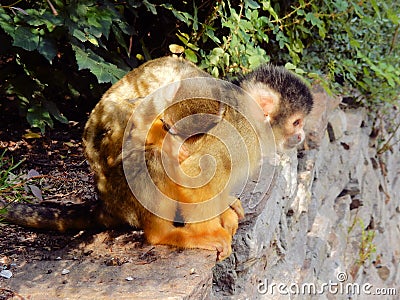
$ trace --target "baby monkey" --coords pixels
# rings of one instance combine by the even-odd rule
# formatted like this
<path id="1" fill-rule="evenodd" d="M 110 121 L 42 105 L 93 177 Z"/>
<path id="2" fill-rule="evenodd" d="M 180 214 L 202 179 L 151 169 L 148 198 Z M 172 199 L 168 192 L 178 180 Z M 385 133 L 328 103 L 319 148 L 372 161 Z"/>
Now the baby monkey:
<path id="1" fill-rule="evenodd" d="M 50 208 L 37 205 L 9 204 L 4 217 L 6 221 L 28 227 L 61 230 L 95 228 L 108 228 L 127 224 L 133 227 L 144 229 L 145 238 L 151 243 L 171 245 L 183 248 L 200 248 L 217 251 L 217 259 L 221 260 L 230 255 L 232 238 L 238 227 L 239 220 L 245 216 L 240 201 L 232 196 L 232 189 L 239 182 L 246 181 L 248 176 L 243 170 L 249 167 L 250 173 L 256 169 L 262 157 L 259 148 L 259 135 L 265 125 L 264 120 L 269 120 L 275 139 L 277 151 L 284 152 L 299 145 L 304 139 L 304 119 L 313 107 L 313 99 L 307 86 L 295 75 L 283 68 L 270 65 L 263 66 L 233 82 L 238 87 L 229 93 L 234 95 L 233 105 L 221 104 L 218 100 L 227 89 L 218 87 L 202 86 L 185 91 L 184 81 L 193 78 L 212 78 L 191 63 L 180 58 L 165 57 L 150 61 L 130 72 L 108 90 L 92 112 L 86 125 L 83 137 L 86 156 L 95 175 L 100 201 L 94 206 L 77 205 L 57 208 Z M 198 163 L 207 155 L 214 157 L 214 176 L 203 184 L 191 189 L 188 179 L 178 182 L 170 178 L 163 166 L 163 156 L 180 168 L 184 174 L 191 178 L 207 173 L 209 165 L 202 166 Z M 207 114 L 216 118 L 201 119 L 193 123 L 200 133 L 192 135 L 179 126 L 179 121 L 196 114 Z M 136 112 L 145 98 L 150 95 L 150 105 L 146 109 L 168 108 L 154 118 L 145 113 L 139 114 L 130 121 L 132 114 Z M 248 109 L 248 102 L 244 101 L 246 92 L 257 102 L 261 115 L 250 116 L 256 121 L 256 125 L 249 123 L 245 116 L 237 111 L 253 112 L 258 110 Z M 172 205 L 164 207 L 164 202 L 140 175 L 147 171 L 159 192 L 176 201 Z M 145 156 L 146 167 L 137 167 L 134 162 L 129 169 L 124 168 L 123 148 L 129 143 L 127 156 L 133 162 Z M 138 190 L 141 197 L 169 216 L 165 218 L 150 211 L 136 197 Z M 164 105 L 181 94 L 189 93 L 188 101 Z M 232 149 L 243 149 L 237 144 L 242 138 L 248 152 L 237 150 L 235 161 L 231 160 Z M 240 139 L 228 132 L 225 123 L 233 124 Z M 217 137 L 227 137 L 231 146 L 230 150 Z M 136 147 L 136 139 L 144 137 L 144 148 Z M 156 90 L 170 84 L 165 93 L 157 94 Z M 199 91 L 205 92 L 199 98 Z"/>
<path id="2" fill-rule="evenodd" d="M 309 89 L 298 77 L 284 68 L 271 65 L 263 65 L 254 71 L 234 82 L 250 94 L 259 104 L 264 112 L 272 127 L 278 152 L 283 152 L 296 147 L 303 142 L 305 136 L 304 131 L 304 119 L 311 111 L 313 104 L 313 99 Z"/>

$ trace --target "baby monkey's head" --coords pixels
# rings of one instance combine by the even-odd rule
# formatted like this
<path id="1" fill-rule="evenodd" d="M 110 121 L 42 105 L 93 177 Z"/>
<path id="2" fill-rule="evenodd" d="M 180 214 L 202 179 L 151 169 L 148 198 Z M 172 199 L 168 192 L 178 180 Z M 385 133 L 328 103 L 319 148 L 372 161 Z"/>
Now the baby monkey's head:
<path id="1" fill-rule="evenodd" d="M 279 67 L 267 64 L 262 66 L 236 81 L 235 83 L 248 92 L 258 103 L 263 110 L 265 115 L 269 120 L 274 133 L 275 138 L 278 151 L 284 151 L 296 147 L 303 141 L 305 136 L 303 128 L 304 126 L 304 119 L 310 112 L 313 106 L 314 101 L 310 91 L 306 84 L 297 76 L 283 67 Z"/>

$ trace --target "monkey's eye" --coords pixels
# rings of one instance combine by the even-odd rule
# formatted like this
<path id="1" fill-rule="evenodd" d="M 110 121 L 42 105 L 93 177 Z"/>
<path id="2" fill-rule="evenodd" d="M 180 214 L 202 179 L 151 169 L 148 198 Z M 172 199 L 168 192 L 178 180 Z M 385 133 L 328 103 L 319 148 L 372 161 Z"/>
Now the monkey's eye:
<path id="1" fill-rule="evenodd" d="M 169 124 L 164 121 L 163 119 L 160 119 L 163 124 L 163 128 L 165 131 L 169 131 L 170 129 L 171 128 Z"/>
<path id="2" fill-rule="evenodd" d="M 163 124 L 163 129 L 173 135 L 177 135 L 179 133 L 177 133 L 175 128 L 171 127 L 167 122 L 164 121 L 166 120 L 160 119 Z"/>
<path id="3" fill-rule="evenodd" d="M 298 119 L 297 120 L 293 122 L 293 126 L 296 127 L 300 125 L 301 121 L 302 120 Z"/>

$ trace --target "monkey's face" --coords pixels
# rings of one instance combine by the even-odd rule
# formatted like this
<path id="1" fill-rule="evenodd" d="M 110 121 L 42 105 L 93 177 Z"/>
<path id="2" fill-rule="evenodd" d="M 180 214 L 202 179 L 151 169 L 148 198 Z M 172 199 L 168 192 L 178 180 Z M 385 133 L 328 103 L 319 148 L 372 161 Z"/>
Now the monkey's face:
<path id="1" fill-rule="evenodd" d="M 296 147 L 303 142 L 305 136 L 304 129 L 304 122 L 305 114 L 298 112 L 286 118 L 285 120 L 278 122 L 280 124 L 276 124 L 272 121 L 271 123 L 274 133 L 278 151 L 283 151 L 291 149 Z"/>

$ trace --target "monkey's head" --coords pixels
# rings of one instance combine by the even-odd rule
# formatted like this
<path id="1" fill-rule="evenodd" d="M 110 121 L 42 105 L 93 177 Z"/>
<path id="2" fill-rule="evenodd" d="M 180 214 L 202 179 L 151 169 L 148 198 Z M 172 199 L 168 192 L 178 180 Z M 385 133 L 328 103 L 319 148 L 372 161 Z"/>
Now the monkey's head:
<path id="1" fill-rule="evenodd" d="M 298 146 L 304 139 L 304 119 L 310 112 L 314 102 L 310 91 L 306 84 L 297 76 L 283 67 L 278 67 L 270 65 L 264 65 L 243 77 L 239 79 L 236 83 L 250 94 L 258 103 L 264 112 L 264 114 L 270 123 L 274 133 L 278 151 L 284 151 Z"/>

